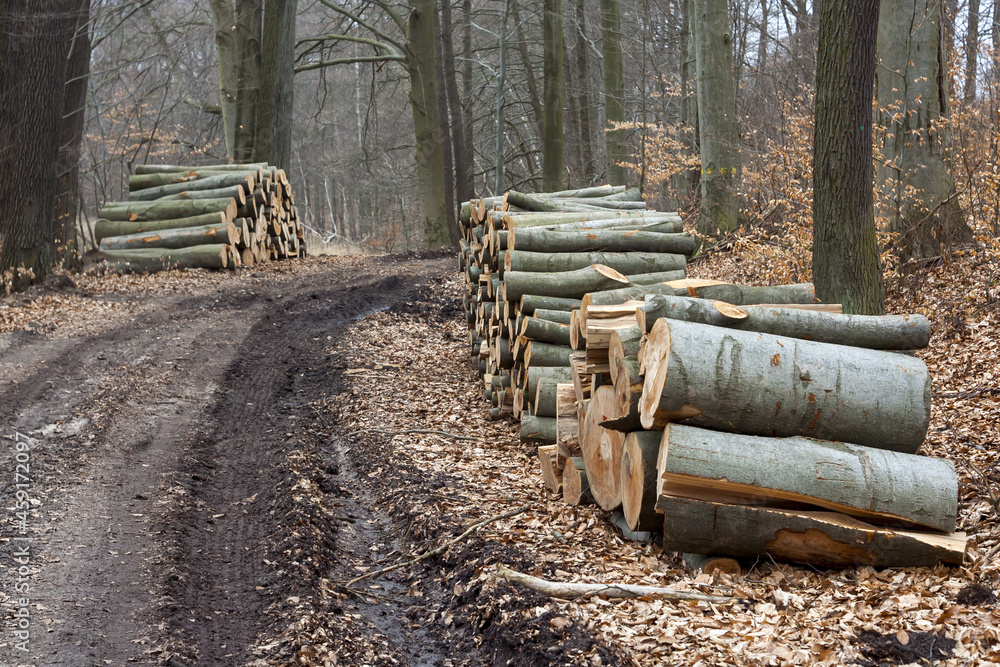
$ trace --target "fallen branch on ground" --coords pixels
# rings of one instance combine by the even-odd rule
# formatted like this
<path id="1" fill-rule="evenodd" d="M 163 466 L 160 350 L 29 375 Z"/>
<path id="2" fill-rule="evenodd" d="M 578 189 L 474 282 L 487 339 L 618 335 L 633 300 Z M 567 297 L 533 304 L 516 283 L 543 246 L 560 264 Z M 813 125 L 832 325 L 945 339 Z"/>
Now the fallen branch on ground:
<path id="1" fill-rule="evenodd" d="M 385 574 L 417 563 L 427 559 L 441 554 L 451 546 L 463 540 L 477 530 L 493 522 L 518 515 L 528 510 L 530 506 L 524 505 L 514 510 L 487 518 L 473 524 L 460 535 L 435 548 L 408 560 L 377 570 L 370 571 L 338 586 L 343 589 L 348 589 L 360 581 Z"/>
<path id="2" fill-rule="evenodd" d="M 552 582 L 506 568 L 502 565 L 497 572 L 497 576 L 509 582 L 516 582 L 528 588 L 558 599 L 577 600 L 598 596 L 610 599 L 621 599 L 651 597 L 675 601 L 700 601 L 719 604 L 735 601 L 734 597 L 716 596 L 689 591 L 681 591 L 668 588 L 643 585 L 572 583 Z"/>

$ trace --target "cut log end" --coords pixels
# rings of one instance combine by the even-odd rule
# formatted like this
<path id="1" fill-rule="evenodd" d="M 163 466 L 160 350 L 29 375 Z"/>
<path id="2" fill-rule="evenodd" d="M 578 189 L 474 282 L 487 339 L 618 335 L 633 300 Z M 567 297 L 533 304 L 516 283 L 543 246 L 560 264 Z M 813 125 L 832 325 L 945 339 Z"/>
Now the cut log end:
<path id="1" fill-rule="evenodd" d="M 608 278 L 624 284 L 628 284 L 629 280 L 626 276 L 614 269 L 605 265 L 599 264 L 594 264 L 590 266 L 602 275 Z"/>

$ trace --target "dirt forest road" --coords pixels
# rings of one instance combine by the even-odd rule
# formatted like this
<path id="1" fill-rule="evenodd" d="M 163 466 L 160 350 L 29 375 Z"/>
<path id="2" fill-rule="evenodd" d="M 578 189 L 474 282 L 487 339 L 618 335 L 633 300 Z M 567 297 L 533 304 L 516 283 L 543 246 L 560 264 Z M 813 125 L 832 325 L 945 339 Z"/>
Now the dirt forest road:
<path id="1" fill-rule="evenodd" d="M 373 606 L 371 600 L 329 595 L 317 582 L 335 579 L 347 557 L 394 544 L 391 521 L 366 495 L 363 459 L 348 456 L 346 441 L 314 406 L 341 391 L 342 362 L 329 352 L 345 325 L 374 312 L 400 307 L 438 309 L 443 317 L 458 318 L 457 303 L 421 303 L 455 267 L 454 257 L 409 255 L 362 262 L 327 262 L 288 281 L 261 274 L 171 295 L 120 297 L 147 301 L 137 316 L 89 335 L 56 336 L 24 332 L 0 334 L 0 490 L 3 500 L 0 570 L 3 617 L 0 665 L 57 665 L 436 664 L 479 664 L 493 661 L 475 633 L 415 629 L 413 603 Z M 334 521 L 305 511 L 297 500 L 305 487 L 319 490 L 343 515 Z M 324 658 L 299 636 L 309 634 L 330 644 L 334 659 Z"/>

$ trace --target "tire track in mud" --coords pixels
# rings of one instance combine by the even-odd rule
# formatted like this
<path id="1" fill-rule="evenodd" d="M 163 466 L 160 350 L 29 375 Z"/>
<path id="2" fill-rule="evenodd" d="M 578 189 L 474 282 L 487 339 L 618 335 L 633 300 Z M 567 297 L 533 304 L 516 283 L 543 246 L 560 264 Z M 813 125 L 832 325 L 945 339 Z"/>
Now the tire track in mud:
<path id="1" fill-rule="evenodd" d="M 33 491 L 43 502 L 32 511 L 32 640 L 30 656 L 13 654 L 11 645 L 0 645 L 0 664 L 77 665 L 122 664 L 246 664 L 267 651 L 253 649 L 261 636 L 282 631 L 290 613 L 282 598 L 294 587 L 295 567 L 283 562 L 281 551 L 294 527 L 282 524 L 290 499 L 285 454 L 305 414 L 299 407 L 330 388 L 321 343 L 351 319 L 401 299 L 420 277 L 445 271 L 446 261 L 423 262 L 404 257 L 384 259 L 367 272 L 324 270 L 304 275 L 298 284 L 265 285 L 233 294 L 221 290 L 198 297 L 170 299 L 128 326 L 68 343 L 35 336 L 8 336 L 0 353 L 0 367 L 12 383 L 0 388 L 2 437 L 16 430 L 35 434 Z M 13 575 L 10 540 L 0 543 L 0 580 L 8 592 Z M 82 413 L 92 422 L 68 435 L 53 435 L 42 427 L 65 425 Z M 7 479 L 0 481 L 0 495 L 6 502 L 14 493 Z M 12 448 L 2 448 L 0 462 L 11 469 Z M 9 629 L 10 599 L 3 603 L 5 632 Z"/>

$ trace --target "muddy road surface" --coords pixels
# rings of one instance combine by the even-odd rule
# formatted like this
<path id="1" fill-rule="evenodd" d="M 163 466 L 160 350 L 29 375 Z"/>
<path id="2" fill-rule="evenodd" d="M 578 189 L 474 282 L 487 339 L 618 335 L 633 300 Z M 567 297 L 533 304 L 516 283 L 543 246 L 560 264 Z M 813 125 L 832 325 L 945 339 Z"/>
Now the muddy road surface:
<path id="1" fill-rule="evenodd" d="M 379 457 L 350 450 L 364 441 L 346 436 L 317 405 L 344 399 L 344 360 L 330 349 L 351 347 L 340 333 L 358 319 L 392 308 L 432 309 L 440 319 L 461 317 L 454 299 L 435 300 L 435 285 L 456 272 L 451 254 L 394 256 L 345 262 L 319 259 L 289 280 L 246 270 L 239 279 L 166 293 L 116 296 L 140 304 L 135 316 L 84 334 L 17 332 L 0 334 L 0 581 L 3 634 L 0 638 L 0 665 L 74 666 L 125 665 L 393 665 L 564 664 L 588 652 L 607 665 L 616 661 L 583 632 L 562 633 L 567 645 L 537 655 L 523 651 L 523 639 L 540 633 L 520 619 L 509 628 L 497 619 L 511 614 L 463 619 L 462 604 L 479 611 L 498 608 L 496 600 L 479 600 L 453 581 L 469 580 L 497 549 L 475 537 L 416 568 L 448 580 L 447 590 L 408 594 L 406 576 L 381 576 L 368 598 L 332 586 L 368 568 L 345 565 L 401 556 L 396 522 L 374 499 L 394 481 L 369 469 Z M 428 540 L 459 532 L 444 516 L 431 521 Z M 442 482 L 407 473 L 410 487 L 434 494 Z M 530 607 L 540 602 L 526 595 L 517 605 Z M 503 553 L 504 562 L 518 563 L 517 554 Z"/>

